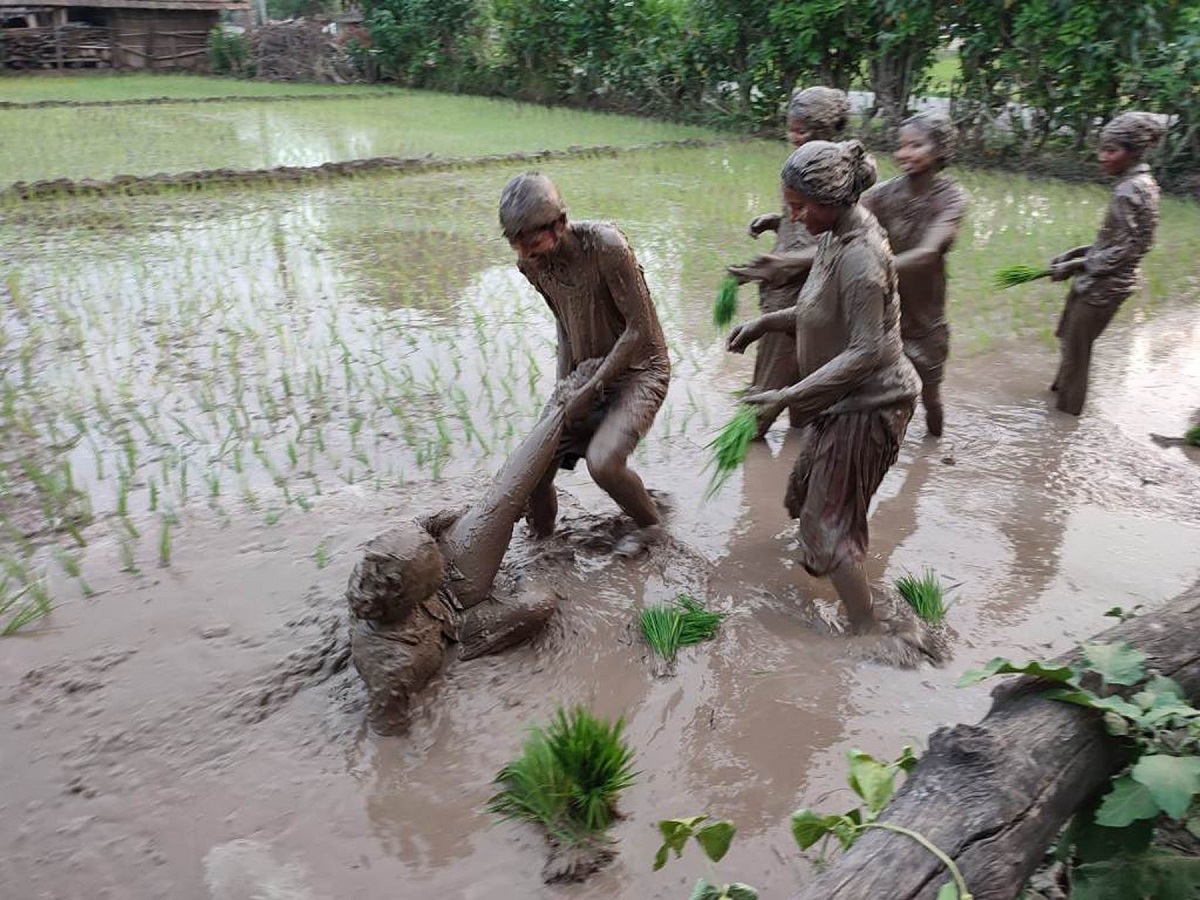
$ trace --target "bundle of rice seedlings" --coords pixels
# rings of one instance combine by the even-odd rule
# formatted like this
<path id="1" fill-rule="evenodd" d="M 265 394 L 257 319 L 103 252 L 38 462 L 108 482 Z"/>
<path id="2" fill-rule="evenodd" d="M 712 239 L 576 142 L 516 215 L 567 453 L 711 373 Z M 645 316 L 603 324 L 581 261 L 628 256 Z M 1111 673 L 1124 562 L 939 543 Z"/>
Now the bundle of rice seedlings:
<path id="1" fill-rule="evenodd" d="M 711 464 L 714 470 L 705 494 L 706 499 L 712 497 L 724 484 L 735 470 L 744 462 L 749 447 L 756 435 L 758 427 L 758 412 L 755 407 L 742 403 L 731 420 L 708 446 L 712 453 Z"/>
<path id="2" fill-rule="evenodd" d="M 737 308 L 739 281 L 730 274 L 721 281 L 713 314 L 713 322 L 717 327 L 727 327 L 735 316 Z"/>
<path id="3" fill-rule="evenodd" d="M 994 283 L 997 288 L 1006 288 L 1029 282 L 1040 278 L 1047 277 L 1051 274 L 1051 270 L 1030 266 L 1017 264 L 998 269 L 994 274 Z"/>
<path id="4" fill-rule="evenodd" d="M 645 640 L 661 657 L 669 662 L 674 661 L 681 642 L 682 630 L 682 617 L 678 609 L 668 605 L 655 605 L 643 609 L 640 615 L 640 626 Z"/>
<path id="5" fill-rule="evenodd" d="M 1191 446 L 1200 447 L 1200 423 L 1188 429 L 1184 437 L 1185 442 Z"/>
<path id="6" fill-rule="evenodd" d="M 679 646 L 689 646 L 715 637 L 719 626 L 725 617 L 724 613 L 707 611 L 700 602 L 686 594 L 681 594 L 675 601 L 682 609 L 680 616 L 681 628 Z"/>
<path id="7" fill-rule="evenodd" d="M 895 581 L 895 587 L 922 620 L 930 624 L 940 624 L 945 618 L 948 607 L 944 599 L 944 590 L 939 578 L 932 570 L 926 568 L 920 577 L 907 573 Z"/>
<path id="8" fill-rule="evenodd" d="M 641 629 L 648 644 L 668 663 L 674 663 L 679 647 L 692 645 L 714 637 L 726 614 L 707 611 L 699 601 L 687 594 L 682 594 L 670 603 L 646 607 L 640 615 Z"/>
<path id="9" fill-rule="evenodd" d="M 634 783 L 636 775 L 632 768 L 633 751 L 622 738 L 623 719 L 611 723 L 597 718 L 581 706 L 565 711 L 560 708 L 547 728 L 533 727 L 519 757 L 502 769 L 495 780 L 501 789 L 488 801 L 487 810 L 505 820 L 518 819 L 540 823 L 553 839 L 570 846 L 606 841 L 605 832 L 617 814 L 616 805 L 620 792 Z"/>

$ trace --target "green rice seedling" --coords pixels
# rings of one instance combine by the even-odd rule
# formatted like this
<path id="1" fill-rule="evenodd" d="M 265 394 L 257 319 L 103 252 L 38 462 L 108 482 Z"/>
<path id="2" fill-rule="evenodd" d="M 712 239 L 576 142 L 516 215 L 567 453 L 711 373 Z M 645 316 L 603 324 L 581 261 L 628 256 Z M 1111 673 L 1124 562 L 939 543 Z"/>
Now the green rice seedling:
<path id="1" fill-rule="evenodd" d="M 699 601 L 687 594 L 681 594 L 674 602 L 682 609 L 681 622 L 680 646 L 689 646 L 715 637 L 718 628 L 727 614 L 708 611 Z"/>
<path id="2" fill-rule="evenodd" d="M 169 517 L 164 516 L 162 521 L 159 541 L 158 556 L 158 560 L 159 566 L 164 568 L 169 567 L 171 556 L 171 538 L 170 521 Z"/>
<path id="3" fill-rule="evenodd" d="M 605 840 L 605 832 L 617 815 L 617 803 L 620 793 L 634 783 L 636 775 L 632 767 L 633 751 L 622 738 L 624 723 L 620 718 L 611 723 L 598 718 L 582 707 L 577 706 L 565 711 L 560 708 L 547 728 L 533 728 L 520 756 L 501 770 L 496 779 L 500 789 L 488 802 L 488 810 L 504 820 L 518 819 L 541 823 L 553 837 L 571 845 Z"/>
<path id="4" fill-rule="evenodd" d="M 932 624 L 939 624 L 944 620 L 949 606 L 944 599 L 944 590 L 938 575 L 930 569 L 926 568 L 919 577 L 907 572 L 894 582 L 896 589 L 923 621 Z"/>
<path id="5" fill-rule="evenodd" d="M 1184 438 L 1188 445 L 1196 447 L 1200 447 L 1200 423 L 1188 429 Z"/>
<path id="6" fill-rule="evenodd" d="M 736 413 L 729 422 L 708 446 L 712 453 L 710 465 L 714 469 L 705 493 L 706 499 L 712 497 L 720 490 L 731 475 L 744 461 L 751 443 L 755 438 L 758 427 L 758 412 L 752 405 L 740 404 Z"/>
<path id="7" fill-rule="evenodd" d="M 1052 272 L 1048 269 L 1018 264 L 999 268 L 994 274 L 994 285 L 1001 289 L 1011 287 L 1049 276 Z"/>
<path id="8" fill-rule="evenodd" d="M 729 326 L 737 312 L 739 282 L 730 274 L 721 281 L 713 311 L 713 324 L 722 328 Z"/>
<path id="9" fill-rule="evenodd" d="M 30 581 L 12 592 L 8 590 L 9 580 L 7 576 L 0 583 L 0 617 L 5 617 L 3 626 L 0 630 L 0 636 L 10 636 L 31 623 L 49 614 L 52 609 L 48 593 L 43 580 Z"/>
<path id="10" fill-rule="evenodd" d="M 683 621 L 679 609 L 669 605 L 661 604 L 644 608 L 640 614 L 639 620 L 642 633 L 646 641 L 657 654 L 669 663 L 674 662 L 681 642 Z"/>

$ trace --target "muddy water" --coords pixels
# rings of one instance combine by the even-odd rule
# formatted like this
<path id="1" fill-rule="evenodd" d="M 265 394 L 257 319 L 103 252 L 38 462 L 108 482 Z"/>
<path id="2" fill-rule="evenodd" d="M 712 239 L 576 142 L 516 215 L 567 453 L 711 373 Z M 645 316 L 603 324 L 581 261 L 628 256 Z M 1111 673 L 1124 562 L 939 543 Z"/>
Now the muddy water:
<path id="1" fill-rule="evenodd" d="M 61 535 L 38 535 L 57 608 L 44 622 L 0 643 L 0 854 L 0 897 L 329 898 L 392 895 L 464 897 L 682 897 L 705 868 L 692 857 L 652 874 L 656 818 L 708 812 L 735 820 L 742 830 L 719 872 L 781 897 L 807 876 L 785 826 L 794 807 L 848 808 L 843 753 L 852 746 L 889 756 L 942 723 L 977 718 L 987 707 L 987 689 L 953 690 L 959 672 L 996 654 L 1049 656 L 1102 627 L 1106 608 L 1160 603 L 1200 577 L 1200 473 L 1195 451 L 1154 446 L 1148 433 L 1181 434 L 1200 403 L 1198 287 L 1188 256 L 1195 212 L 1170 207 L 1148 292 L 1134 298 L 1096 348 L 1094 392 L 1080 421 L 1053 414 L 1045 386 L 1056 362 L 1044 335 L 1059 289 L 998 296 L 979 289 L 992 267 L 1088 238 L 1102 193 L 1047 194 L 1035 204 L 1045 225 L 1031 231 L 1009 184 L 972 175 L 976 237 L 955 256 L 956 349 L 947 380 L 947 438 L 929 443 L 916 424 L 873 509 L 870 575 L 883 579 L 930 565 L 953 585 L 957 657 L 947 669 L 896 672 L 854 659 L 836 630 L 832 591 L 795 566 L 781 496 L 794 445 L 779 428 L 715 500 L 702 504 L 704 443 L 728 414 L 751 361 L 725 355 L 707 322 L 717 268 L 738 225 L 775 201 L 764 189 L 779 161 L 774 147 L 732 157 L 725 151 L 669 152 L 554 171 L 573 209 L 621 217 L 645 267 L 671 345 L 676 383 L 635 464 L 649 485 L 673 494 L 675 545 L 632 563 L 587 548 L 613 509 L 580 472 L 564 475 L 565 548 L 576 548 L 556 576 L 566 600 L 552 631 L 533 646 L 449 668 L 408 738 L 382 740 L 364 730 L 364 693 L 348 669 L 341 594 L 359 544 L 395 519 L 477 495 L 482 477 L 540 406 L 552 366 L 548 314 L 513 274 L 480 173 L 363 182 L 296 192 L 86 203 L 9 211 L 0 246 L 5 292 L 2 413 L 43 459 L 70 459 L 97 517 L 79 558 L 92 598 L 48 556 Z M 617 863 L 580 887 L 543 887 L 541 838 L 523 825 L 493 826 L 483 811 L 493 774 L 517 752 L 526 726 L 571 701 L 626 718 L 642 777 L 624 798 Z M 684 651 L 674 678 L 658 678 L 632 623 L 637 609 L 685 590 L 732 614 L 716 642 Z M 169 567 L 155 565 L 157 537 L 169 510 L 173 540 Z M 116 504 L 126 481 L 135 573 L 126 571 L 129 538 Z M 531 552 L 520 533 L 512 557 Z"/>

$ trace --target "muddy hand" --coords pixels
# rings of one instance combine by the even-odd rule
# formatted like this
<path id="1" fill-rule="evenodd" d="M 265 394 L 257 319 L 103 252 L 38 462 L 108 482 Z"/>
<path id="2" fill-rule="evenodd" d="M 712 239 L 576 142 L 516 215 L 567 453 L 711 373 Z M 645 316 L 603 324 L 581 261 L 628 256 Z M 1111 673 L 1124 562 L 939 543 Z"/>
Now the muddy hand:
<path id="1" fill-rule="evenodd" d="M 773 420 L 782 412 L 787 403 L 787 393 L 778 389 L 758 392 L 749 392 L 741 397 L 741 402 L 758 408 L 760 418 L 769 418 Z"/>
<path id="2" fill-rule="evenodd" d="M 755 239 L 759 238 L 761 234 L 767 231 L 778 231 L 783 217 L 777 213 L 758 215 L 751 221 L 748 227 L 748 232 L 751 237 Z"/>
<path id="3" fill-rule="evenodd" d="M 564 413 L 565 421 L 569 424 L 577 423 L 587 418 L 595 404 L 595 398 L 600 386 L 585 385 L 569 396 L 564 405 Z"/>
<path id="4" fill-rule="evenodd" d="M 727 338 L 727 351 L 740 354 L 744 351 L 761 336 L 757 331 L 756 324 L 752 321 L 734 327 Z"/>

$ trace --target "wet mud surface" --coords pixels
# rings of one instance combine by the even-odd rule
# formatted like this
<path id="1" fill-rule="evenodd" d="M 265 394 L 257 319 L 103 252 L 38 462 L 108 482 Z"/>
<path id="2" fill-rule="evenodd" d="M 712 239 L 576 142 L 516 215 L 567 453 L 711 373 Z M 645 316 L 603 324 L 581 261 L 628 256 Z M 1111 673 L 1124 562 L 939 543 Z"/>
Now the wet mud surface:
<path id="1" fill-rule="evenodd" d="M 0 110 L 7 109 L 73 108 L 136 106 L 149 105 L 227 103 L 317 100 L 344 100 L 348 97 L 358 98 L 389 97 L 395 92 L 384 90 L 329 93 L 310 93 L 288 94 L 285 89 L 277 94 L 251 95 L 228 95 L 201 97 L 172 97 L 168 96 L 96 100 L 51 99 L 24 101 L 0 101 Z"/>
<path id="2" fill-rule="evenodd" d="M 55 614 L 28 634 L 0 641 L 0 712 L 7 725 L 0 747 L 0 896 L 72 898 L 328 898 L 390 895 L 464 897 L 683 897 L 703 869 L 694 857 L 651 873 L 656 819 L 709 812 L 737 821 L 740 835 L 719 871 L 778 898 L 807 877 L 785 823 L 796 806 L 848 806 L 843 753 L 852 746 L 889 757 L 942 723 L 979 718 L 988 706 L 987 687 L 954 690 L 960 671 L 998 654 L 1049 657 L 1103 627 L 1109 607 L 1154 606 L 1200 577 L 1200 461 L 1194 449 L 1157 446 L 1150 433 L 1180 433 L 1200 399 L 1200 324 L 1194 307 L 1174 305 L 1152 317 L 1122 316 L 1098 345 L 1090 406 L 1081 420 L 1054 413 L 1046 387 L 1056 359 L 1047 348 L 1004 342 L 986 355 L 952 361 L 946 385 L 947 437 L 932 442 L 915 423 L 875 500 L 868 572 L 881 581 L 931 565 L 951 584 L 954 658 L 947 667 L 902 672 L 865 661 L 842 636 L 831 588 L 802 574 L 780 498 L 796 442 L 780 424 L 717 501 L 701 506 L 702 456 L 657 448 L 636 464 L 649 485 L 672 493 L 671 541 L 636 560 L 616 560 L 609 551 L 621 530 L 612 506 L 579 472 L 562 478 L 564 528 L 548 543 L 534 544 L 519 526 L 507 566 L 541 566 L 564 599 L 548 630 L 526 647 L 452 666 L 428 690 L 408 737 L 380 738 L 365 729 L 365 693 L 349 665 L 343 589 L 361 544 L 397 520 L 475 497 L 485 483 L 479 475 L 431 484 L 345 486 L 314 499 L 311 511 L 274 528 L 257 517 L 186 509 L 169 568 L 122 573 L 115 539 L 98 536 L 85 551 L 93 597 L 84 599 L 71 580 L 55 575 Z M 527 726 L 567 702 L 585 702 L 604 715 L 625 714 L 641 777 L 623 798 L 616 862 L 581 886 L 542 885 L 543 840 L 531 827 L 491 824 L 483 810 L 495 772 L 517 752 Z M 672 677 L 660 677 L 634 626 L 637 608 L 688 591 L 730 615 L 715 642 L 684 650 Z M 748 361 L 721 372 L 713 387 L 733 389 L 747 376 Z"/>

